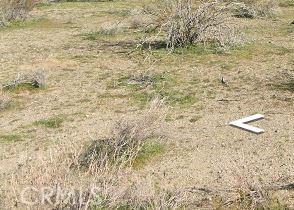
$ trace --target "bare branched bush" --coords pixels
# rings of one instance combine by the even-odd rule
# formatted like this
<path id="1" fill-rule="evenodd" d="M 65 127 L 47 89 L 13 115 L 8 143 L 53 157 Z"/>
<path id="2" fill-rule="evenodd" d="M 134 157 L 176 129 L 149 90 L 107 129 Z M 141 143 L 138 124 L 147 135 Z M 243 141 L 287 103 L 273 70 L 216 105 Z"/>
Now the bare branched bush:
<path id="1" fill-rule="evenodd" d="M 240 0 L 234 4 L 234 14 L 236 17 L 245 18 L 268 17 L 272 17 L 277 13 L 278 9 L 278 2 L 273 0 Z"/>
<path id="2" fill-rule="evenodd" d="M 7 24 L 11 21 L 18 20 L 24 20 L 27 16 L 29 11 L 31 11 L 35 5 L 37 1 L 35 0 L 1 0 L 0 5 L 0 27 L 2 24 L 2 26 Z"/>
<path id="3" fill-rule="evenodd" d="M 86 154 L 90 155 L 89 161 L 94 161 L 85 163 L 93 165 L 88 168 L 73 167 L 86 162 L 81 162 L 81 157 L 89 158 L 85 156 L 85 148 L 81 146 L 81 142 L 68 141 L 60 144 L 47 152 L 35 157 L 25 159 L 23 163 L 7 182 L 1 197 L 0 208 L 9 209 L 13 207 L 17 207 L 24 210 L 31 201 L 33 209 L 91 209 L 95 207 L 103 209 L 116 209 L 129 206 L 131 210 L 139 207 L 143 207 L 139 209 L 173 209 L 168 207 L 178 206 L 176 196 L 166 190 L 156 191 L 144 199 L 136 197 L 138 190 L 142 191 L 145 185 L 138 186 L 137 176 L 133 175 L 131 168 L 125 168 L 121 170 L 109 164 L 102 165 L 106 157 L 111 160 L 126 163 L 132 160 L 135 156 L 143 143 L 155 135 L 156 131 L 161 125 L 160 123 L 164 117 L 162 110 L 163 101 L 156 99 L 151 105 L 149 109 L 137 120 L 130 122 L 118 123 L 114 128 L 112 135 L 117 142 L 104 143 L 99 143 L 98 147 L 104 149 L 99 151 L 86 147 Z M 46 189 L 46 195 L 45 200 L 39 197 L 43 194 Z M 93 188 L 95 188 L 95 192 L 93 194 Z M 153 188 L 157 189 L 154 184 Z"/>
<path id="4" fill-rule="evenodd" d="M 79 165 L 89 167 L 92 165 L 105 166 L 109 165 L 122 167 L 131 165 L 137 156 L 144 143 L 154 137 L 158 137 L 159 133 L 158 131 L 164 119 L 165 115 L 161 108 L 163 103 L 160 99 L 155 99 L 152 103 L 149 109 L 140 117 L 134 120 L 127 119 L 123 119 L 117 122 L 112 130 L 111 137 L 106 139 L 98 140 L 94 140 L 91 144 L 81 156 Z"/>
<path id="5" fill-rule="evenodd" d="M 32 88 L 39 88 L 44 87 L 45 83 L 45 74 L 43 70 L 37 70 L 32 73 L 28 74 L 18 74 L 17 78 L 3 85 L 3 89 L 6 90 L 10 90 L 19 87 L 26 86 Z"/>
<path id="6" fill-rule="evenodd" d="M 151 13 L 154 15 L 154 22 L 157 28 L 159 28 L 165 32 L 166 36 L 166 42 L 168 48 L 184 47 L 198 42 L 209 41 L 220 43 L 223 45 L 232 45 L 236 44 L 234 37 L 229 35 L 234 26 L 230 26 L 229 22 L 231 3 L 225 3 L 220 1 L 214 0 L 203 3 L 199 5 L 195 5 L 192 0 L 171 0 L 169 1 L 165 0 L 162 7 L 161 5 Z"/>

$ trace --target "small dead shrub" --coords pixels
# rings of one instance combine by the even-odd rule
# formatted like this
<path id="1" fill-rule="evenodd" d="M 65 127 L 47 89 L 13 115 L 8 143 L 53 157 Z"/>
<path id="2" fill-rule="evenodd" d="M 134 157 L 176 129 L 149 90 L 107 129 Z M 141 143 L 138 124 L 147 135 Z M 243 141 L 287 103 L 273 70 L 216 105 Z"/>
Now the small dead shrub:
<path id="1" fill-rule="evenodd" d="M 120 170 L 112 165 L 106 163 L 112 161 L 122 161 L 125 163 L 131 162 L 136 155 L 142 144 L 149 138 L 156 136 L 157 131 L 165 117 L 162 101 L 156 99 L 142 116 L 133 121 L 125 120 L 116 124 L 109 142 L 103 141 L 93 143 L 91 147 L 81 147 L 82 142 L 70 141 L 66 141 L 47 151 L 39 156 L 33 154 L 29 157 L 24 159 L 23 163 L 15 173 L 11 175 L 11 179 L 7 180 L 5 187 L 1 194 L 0 209 L 9 209 L 16 207 L 20 209 L 24 209 L 28 207 L 23 201 L 22 196 L 23 190 L 29 188 L 29 190 L 25 191 L 26 201 L 34 203 L 34 208 L 39 209 L 116 209 L 127 207 L 130 209 L 140 209 L 138 207 L 142 207 L 141 209 L 175 209 L 170 207 L 177 206 L 180 201 L 177 196 L 167 190 L 159 190 L 155 184 L 146 189 L 145 185 L 146 181 L 139 182 L 138 179 L 144 179 L 133 174 L 131 168 L 126 168 Z M 145 189 L 149 193 L 148 197 L 138 197 L 138 192 L 142 192 Z M 44 188 L 46 191 L 46 200 L 42 200 L 40 196 Z M 92 167 L 86 168 L 81 168 L 86 164 L 92 164 Z M 95 194 L 91 194 L 93 187 L 95 190 Z"/>
<path id="2" fill-rule="evenodd" d="M 240 0 L 240 2 L 235 3 L 234 6 L 234 16 L 241 18 L 247 18 L 266 17 L 272 17 L 277 13 L 278 9 L 278 4 L 276 1 L 272 0 L 260 0 Z"/>
<path id="3" fill-rule="evenodd" d="M 19 74 L 16 79 L 13 80 L 3 85 L 3 90 L 12 90 L 20 88 L 29 89 L 40 88 L 44 87 L 45 83 L 45 75 L 43 71 L 42 70 L 38 70 L 30 74 Z"/>
<path id="4" fill-rule="evenodd" d="M 240 18 L 254 18 L 256 16 L 256 12 L 252 7 L 248 6 L 244 3 L 236 3 L 235 5 L 234 16 Z"/>
<path id="5" fill-rule="evenodd" d="M 126 166 L 131 166 L 136 158 L 143 145 L 149 140 L 153 138 L 158 137 L 158 130 L 161 126 L 164 119 L 164 112 L 159 108 L 163 105 L 161 100 L 157 99 L 152 102 L 151 108 L 143 114 L 143 116 L 137 119 L 133 120 L 127 119 L 123 119 L 117 122 L 112 130 L 111 137 L 106 139 L 98 140 L 94 140 L 90 145 L 84 152 L 80 157 L 79 165 L 84 166 L 88 168 L 92 165 L 100 167 L 104 167 L 109 165 L 121 167 Z"/>
<path id="6" fill-rule="evenodd" d="M 35 5 L 37 1 L 35 0 L 2 0 L 0 3 L 0 26 L 2 26 L 6 25 L 11 21 L 18 20 L 22 21 L 22 20 L 26 19 L 27 16 L 29 11 L 31 11 Z"/>
<path id="7" fill-rule="evenodd" d="M 234 33 L 233 32 L 234 27 L 229 25 L 229 14 L 231 7 L 231 3 L 225 3 L 221 1 L 214 0 L 203 3 L 199 5 L 195 5 L 192 0 L 175 0 L 169 1 L 165 0 L 162 5 L 153 11 L 149 10 L 155 18 L 154 19 L 155 27 L 165 32 L 167 48 L 173 49 L 177 47 L 183 47 L 199 42 L 206 42 L 204 41 L 216 42 L 223 46 L 231 46 L 236 44 L 235 36 L 227 36 Z"/>

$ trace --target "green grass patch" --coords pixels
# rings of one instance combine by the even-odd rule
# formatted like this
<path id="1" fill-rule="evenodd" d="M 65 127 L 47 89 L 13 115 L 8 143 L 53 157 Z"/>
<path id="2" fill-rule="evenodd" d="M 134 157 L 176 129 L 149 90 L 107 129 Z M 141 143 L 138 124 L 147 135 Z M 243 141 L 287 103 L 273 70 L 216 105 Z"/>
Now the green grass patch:
<path id="1" fill-rule="evenodd" d="M 164 98 L 169 105 L 174 106 L 185 107 L 190 106 L 198 102 L 197 94 L 194 85 L 190 86 L 187 86 L 184 81 L 180 81 L 173 77 L 165 73 L 161 74 L 145 75 L 123 77 L 119 79 L 117 83 L 113 87 L 115 88 L 120 87 L 124 87 L 130 92 L 129 96 L 131 97 L 133 102 L 143 108 L 151 100 L 156 97 Z"/>
<path id="2" fill-rule="evenodd" d="M 17 94 L 28 91 L 30 92 L 34 92 L 42 90 L 45 90 L 45 87 L 36 87 L 29 83 L 21 83 L 14 86 L 8 86 L 3 88 L 4 91 L 9 91 L 9 92 Z"/>
<path id="3" fill-rule="evenodd" d="M 214 54 L 215 55 L 225 55 L 230 54 L 231 51 L 236 51 L 244 49 L 244 46 L 240 46 L 232 47 L 228 49 L 225 49 L 218 44 L 220 43 L 214 42 L 201 42 L 197 43 L 183 47 L 176 48 L 172 51 L 171 55 L 175 55 L 175 56 L 179 55 L 190 56 L 202 56 Z M 159 55 L 160 54 L 165 53 L 166 55 L 166 46 L 161 44 L 163 43 L 161 42 L 159 42 L 161 48 L 157 50 Z"/>
<path id="4" fill-rule="evenodd" d="M 46 2 L 40 2 L 36 4 L 35 7 L 36 8 L 40 9 L 41 8 L 48 8 L 53 4 Z"/>
<path id="5" fill-rule="evenodd" d="M 146 164 L 151 161 L 155 158 L 159 156 L 165 152 L 165 147 L 163 144 L 156 142 L 148 142 L 143 145 L 136 158 L 134 162 L 134 167 L 136 168 L 140 168 L 144 166 Z"/>
<path id="6" fill-rule="evenodd" d="M 42 29 L 46 29 L 57 28 L 62 27 L 62 24 L 57 23 L 49 19 L 45 18 L 38 18 L 40 19 L 36 19 L 24 21 L 13 21 L 8 24 L 8 25 L 1 27 L 0 26 L 0 31 L 6 31 L 18 29 L 28 28 L 33 29 L 33 28 Z"/>
<path id="7" fill-rule="evenodd" d="M 163 47 L 159 49 L 153 49 L 152 54 L 155 58 L 161 61 L 160 65 L 164 67 L 170 66 L 175 67 L 177 66 L 182 68 L 182 64 L 184 63 L 187 65 L 193 66 L 201 64 L 212 66 L 219 65 L 224 71 L 233 69 L 237 65 L 240 60 L 249 60 L 253 58 L 255 54 L 255 46 L 252 44 L 248 44 L 240 46 L 233 47 L 229 49 L 224 50 L 224 49 L 218 47 L 217 44 L 209 43 L 203 44 L 205 43 L 199 43 L 194 45 L 188 46 L 184 48 L 176 48 L 173 52 L 167 50 Z"/>
<path id="8" fill-rule="evenodd" d="M 5 143 L 11 143 L 16 142 L 23 141 L 23 136 L 18 134 L 0 134 L 0 142 Z"/>
<path id="9" fill-rule="evenodd" d="M 190 92 L 181 91 L 173 90 L 155 90 L 151 91 L 145 91 L 135 92 L 131 94 L 130 95 L 134 103 L 138 105 L 143 108 L 144 107 L 154 98 L 157 97 L 164 98 L 168 104 L 174 107 L 176 107 L 177 106 L 183 108 L 194 105 L 194 104 L 198 102 L 198 99 L 194 93 Z"/>
<path id="10" fill-rule="evenodd" d="M 151 100 L 153 98 L 157 96 L 160 96 L 161 98 L 165 98 L 166 101 L 172 106 L 177 106 L 183 108 L 191 106 L 198 102 L 197 94 L 191 90 L 176 90 L 176 87 L 169 89 L 168 87 L 164 89 L 161 89 L 157 87 L 154 92 L 149 92 L 151 93 L 146 92 L 147 97 L 141 101 L 141 103 L 145 104 Z"/>
<path id="11" fill-rule="evenodd" d="M 40 120 L 33 123 L 34 125 L 39 126 L 45 127 L 48 128 L 60 128 L 64 122 L 65 120 L 66 119 L 62 116 L 55 116 L 45 119 Z"/>
<path id="12" fill-rule="evenodd" d="M 207 43 L 199 43 L 187 46 L 187 47 L 180 48 L 176 48 L 174 51 L 175 54 L 188 54 L 199 55 L 216 54 L 222 54 L 223 52 L 223 51 L 217 43 L 209 42 Z"/>
<path id="13" fill-rule="evenodd" d="M 201 43 L 194 43 L 196 44 L 185 46 L 187 47 L 175 48 L 173 51 L 169 51 L 166 49 L 166 45 L 164 41 L 159 41 L 156 43 L 152 43 L 151 47 L 153 50 L 153 55 L 160 59 L 165 58 L 167 57 L 167 53 L 169 58 L 180 58 L 184 57 L 185 59 L 189 59 L 194 58 L 195 60 L 195 56 L 200 57 L 204 57 L 208 55 L 221 55 L 225 54 L 225 52 L 218 44 L 213 42 Z M 148 46 L 146 47 L 145 48 L 149 47 L 149 45 L 145 45 Z"/>

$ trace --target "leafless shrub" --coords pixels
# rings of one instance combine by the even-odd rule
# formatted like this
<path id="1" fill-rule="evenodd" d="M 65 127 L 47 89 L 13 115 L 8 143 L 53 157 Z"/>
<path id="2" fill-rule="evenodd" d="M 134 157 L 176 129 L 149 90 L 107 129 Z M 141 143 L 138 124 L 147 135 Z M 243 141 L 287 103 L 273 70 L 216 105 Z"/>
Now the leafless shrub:
<path id="1" fill-rule="evenodd" d="M 6 90 L 10 90 L 19 87 L 23 86 L 27 86 L 31 88 L 40 88 L 44 86 L 45 84 L 45 74 L 43 70 L 38 70 L 34 72 L 29 74 L 18 74 L 17 78 L 3 85 L 3 89 Z"/>
<path id="2" fill-rule="evenodd" d="M 219 52 L 220 51 L 224 51 L 230 48 L 243 45 L 244 40 L 244 36 L 233 26 L 228 25 L 225 25 L 213 28 L 212 28 L 207 31 L 207 34 L 204 34 L 204 37 L 202 37 L 203 42 L 207 42 L 207 37 L 208 39 L 208 41 L 212 41 L 217 43 Z"/>
<path id="3" fill-rule="evenodd" d="M 277 13 L 278 9 L 278 4 L 276 1 L 272 0 L 264 0 L 260 1 L 256 0 L 240 0 L 240 2 L 236 2 L 234 5 L 234 14 L 236 17 L 245 18 L 267 17 L 272 17 Z"/>
<path id="4" fill-rule="evenodd" d="M 80 157 L 79 165 L 90 167 L 92 164 L 100 166 L 105 166 L 109 165 L 122 167 L 132 165 L 133 161 L 137 156 L 144 143 L 157 135 L 156 133 L 161 126 L 161 124 L 164 118 L 164 114 L 160 108 L 163 102 L 159 99 L 155 99 L 152 103 L 150 109 L 140 117 L 135 120 L 123 119 L 117 122 L 112 130 L 111 137 L 106 139 L 98 140 L 94 140 L 91 144 L 86 150 Z"/>
<path id="5" fill-rule="evenodd" d="M 35 5 L 37 1 L 35 0 L 2 0 L 0 3 L 0 27 L 2 24 L 2 26 L 7 24 L 11 21 L 16 20 L 24 20 L 27 16 L 28 12 L 32 10 Z"/>
<path id="6" fill-rule="evenodd" d="M 159 6 L 155 11 L 150 10 L 154 17 L 155 27 L 159 28 L 165 32 L 167 47 L 170 48 L 183 47 L 197 42 L 210 41 L 221 43 L 221 45 L 234 45 L 236 42 L 231 40 L 230 32 L 233 27 L 228 25 L 230 25 L 228 20 L 231 7 L 231 3 L 225 3 L 220 1 L 214 0 L 203 3 L 199 5 L 195 5 L 192 0 L 175 0 L 169 1 L 165 0 L 163 6 Z M 226 39 L 222 36 L 227 36 Z M 228 29 L 229 33 L 227 33 Z"/>
<path id="7" fill-rule="evenodd" d="M 74 167 L 85 162 L 81 162 L 81 157 L 85 157 L 84 147 L 80 143 L 71 141 L 57 145 L 56 147 L 37 157 L 27 158 L 12 177 L 7 182 L 3 192 L 3 197 L 0 204 L 0 208 L 9 209 L 13 207 L 17 207 L 23 209 L 28 207 L 23 201 L 21 196 L 23 191 L 27 187 L 33 187 L 34 190 L 26 191 L 26 200 L 34 202 L 33 209 L 90 209 L 94 207 L 105 209 L 117 209 L 121 207 L 128 206 L 134 209 L 139 206 L 151 208 L 153 206 L 157 207 L 151 209 L 172 209 L 170 207 L 177 205 L 177 202 L 169 191 L 157 191 L 143 200 L 136 197 L 138 191 L 135 190 L 134 185 L 138 185 L 137 176 L 133 176 L 131 168 L 126 168 L 120 170 L 112 165 L 101 165 L 105 159 L 103 154 L 115 161 L 131 161 L 136 155 L 142 143 L 154 135 L 164 115 L 162 112 L 162 101 L 157 99 L 152 102 L 150 107 L 138 121 L 119 123 L 115 126 L 112 136 L 118 141 L 103 145 L 98 145 L 104 149 L 102 154 L 93 152 L 94 156 L 90 160 L 92 165 L 88 168 Z M 44 188 L 48 190 L 46 194 L 46 201 L 40 199 L 40 194 Z M 91 194 L 93 187 L 95 188 L 95 194 Z M 139 186 L 144 188 L 144 184 Z"/>
<path id="8" fill-rule="evenodd" d="M 234 15 L 235 17 L 244 18 L 254 18 L 256 16 L 256 12 L 252 7 L 248 6 L 244 3 L 237 3 L 235 4 Z"/>

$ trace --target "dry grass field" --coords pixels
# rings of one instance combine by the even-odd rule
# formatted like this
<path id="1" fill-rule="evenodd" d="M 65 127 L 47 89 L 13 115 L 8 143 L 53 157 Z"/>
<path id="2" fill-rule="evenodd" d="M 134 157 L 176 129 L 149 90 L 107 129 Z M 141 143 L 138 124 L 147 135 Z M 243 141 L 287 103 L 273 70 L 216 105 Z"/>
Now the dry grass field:
<path id="1" fill-rule="evenodd" d="M 240 35 L 234 35 L 235 45 L 223 48 L 209 41 L 200 41 L 183 47 L 165 48 L 164 32 L 150 26 L 152 19 L 147 11 L 156 8 L 157 1 L 141 0 L 115 0 L 96 2 L 53 2 L 37 4 L 24 20 L 16 20 L 0 26 L 0 83 L 2 87 L 0 94 L 0 209 L 171 209 L 294 209 L 294 23 L 294 4 L 292 0 L 280 0 L 275 15 L 247 18 L 230 15 L 229 23 Z M 258 135 L 228 126 L 229 122 L 258 113 L 265 115 L 265 119 L 252 124 L 265 130 L 264 134 Z M 59 187 L 65 195 L 70 189 L 84 194 L 81 195 L 90 202 L 57 201 L 56 194 Z M 94 186 L 99 190 L 94 197 L 89 196 L 89 189 Z M 49 191 L 44 202 L 41 195 L 45 186 Z M 27 205 L 23 200 L 33 202 Z"/>

